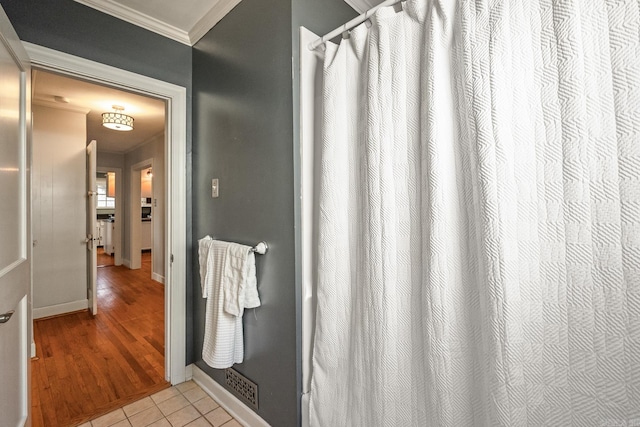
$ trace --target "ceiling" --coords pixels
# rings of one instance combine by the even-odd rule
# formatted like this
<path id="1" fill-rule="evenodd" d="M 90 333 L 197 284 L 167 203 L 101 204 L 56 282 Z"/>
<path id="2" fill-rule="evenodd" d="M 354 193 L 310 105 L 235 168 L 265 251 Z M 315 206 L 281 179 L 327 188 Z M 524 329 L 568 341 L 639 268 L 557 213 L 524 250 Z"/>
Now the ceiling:
<path id="1" fill-rule="evenodd" d="M 80 112 L 87 114 L 87 141 L 95 139 L 98 145 L 98 151 L 124 154 L 147 142 L 153 137 L 163 132 L 165 127 L 165 102 L 161 100 L 51 73 L 40 70 L 33 70 L 33 104 L 55 108 Z M 134 129 L 130 131 L 119 131 L 108 129 L 102 126 L 102 113 L 113 111 L 112 105 L 125 106 L 124 113 L 134 118 Z"/>
<path id="2" fill-rule="evenodd" d="M 77 2 L 182 43 L 187 45 L 192 46 L 201 38 L 242 0 L 156 0 L 152 1 L 146 0 L 74 0 Z M 344 1 L 360 13 L 361 13 L 381 3 L 383 0 L 346 0 Z"/>

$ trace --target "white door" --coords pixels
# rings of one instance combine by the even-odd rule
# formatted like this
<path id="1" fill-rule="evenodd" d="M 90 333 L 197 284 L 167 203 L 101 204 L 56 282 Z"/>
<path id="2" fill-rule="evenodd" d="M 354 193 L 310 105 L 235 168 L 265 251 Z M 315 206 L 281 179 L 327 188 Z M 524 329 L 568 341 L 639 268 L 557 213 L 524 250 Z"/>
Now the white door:
<path id="1" fill-rule="evenodd" d="M 95 234 L 97 229 L 97 192 L 96 175 L 97 171 L 96 158 L 97 143 L 94 139 L 87 147 L 87 211 L 87 236 L 86 240 L 87 244 L 87 292 L 89 308 L 94 316 L 97 314 L 97 250 L 98 238 Z"/>
<path id="2" fill-rule="evenodd" d="M 0 320 L 0 426 L 21 426 L 29 423 L 29 350 L 30 343 L 29 312 L 30 276 L 29 265 L 30 261 L 29 188 L 27 139 L 30 127 L 30 66 L 28 57 L 4 11 L 0 7 L 0 241 Z"/>

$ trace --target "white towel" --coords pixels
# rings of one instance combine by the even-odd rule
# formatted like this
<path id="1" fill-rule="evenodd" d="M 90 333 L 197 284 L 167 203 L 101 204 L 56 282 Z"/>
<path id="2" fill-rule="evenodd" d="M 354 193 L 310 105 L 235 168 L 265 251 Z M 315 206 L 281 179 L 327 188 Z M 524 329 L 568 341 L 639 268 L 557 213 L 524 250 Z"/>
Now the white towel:
<path id="1" fill-rule="evenodd" d="M 237 316 L 242 316 L 245 308 L 253 308 L 259 306 L 260 302 L 257 291 L 257 284 L 255 268 L 255 255 L 248 246 L 232 243 L 228 243 L 226 252 L 224 272 L 223 276 L 224 308 L 227 313 Z"/>
<path id="2" fill-rule="evenodd" d="M 252 308 L 260 305 L 257 289 L 257 281 L 255 275 L 255 258 L 249 247 L 232 243 L 214 240 L 207 236 L 199 241 L 199 257 L 202 292 L 203 298 L 207 298 L 205 320 L 205 330 L 202 357 L 209 366 L 220 369 L 229 367 L 236 363 L 242 363 L 244 355 L 242 315 L 245 308 Z"/>
<path id="3" fill-rule="evenodd" d="M 201 285 L 202 294 L 203 298 L 208 298 L 207 285 L 206 286 L 207 280 L 206 274 L 207 272 L 207 263 L 210 246 L 210 242 L 213 241 L 211 237 L 207 235 L 203 238 L 199 240 L 198 252 L 199 256 L 200 275 Z"/>

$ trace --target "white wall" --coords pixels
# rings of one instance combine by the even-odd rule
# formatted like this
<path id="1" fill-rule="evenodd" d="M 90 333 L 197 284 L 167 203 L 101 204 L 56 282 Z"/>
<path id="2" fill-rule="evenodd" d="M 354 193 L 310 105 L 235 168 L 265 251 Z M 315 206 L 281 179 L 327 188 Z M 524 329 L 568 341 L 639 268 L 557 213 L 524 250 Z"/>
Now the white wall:
<path id="1" fill-rule="evenodd" d="M 33 150 L 32 193 L 33 209 L 32 213 L 33 239 L 38 242 L 33 251 L 33 305 L 35 318 L 87 308 L 86 247 L 84 240 L 86 232 L 86 114 L 33 105 Z"/>

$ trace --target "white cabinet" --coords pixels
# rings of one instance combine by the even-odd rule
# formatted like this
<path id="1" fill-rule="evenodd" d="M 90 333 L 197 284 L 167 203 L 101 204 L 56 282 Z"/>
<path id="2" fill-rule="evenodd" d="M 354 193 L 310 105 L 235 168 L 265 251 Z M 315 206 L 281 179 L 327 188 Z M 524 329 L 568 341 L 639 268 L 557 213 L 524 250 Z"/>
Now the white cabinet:
<path id="1" fill-rule="evenodd" d="M 141 250 L 152 250 L 152 221 L 142 221 L 141 230 Z"/>

